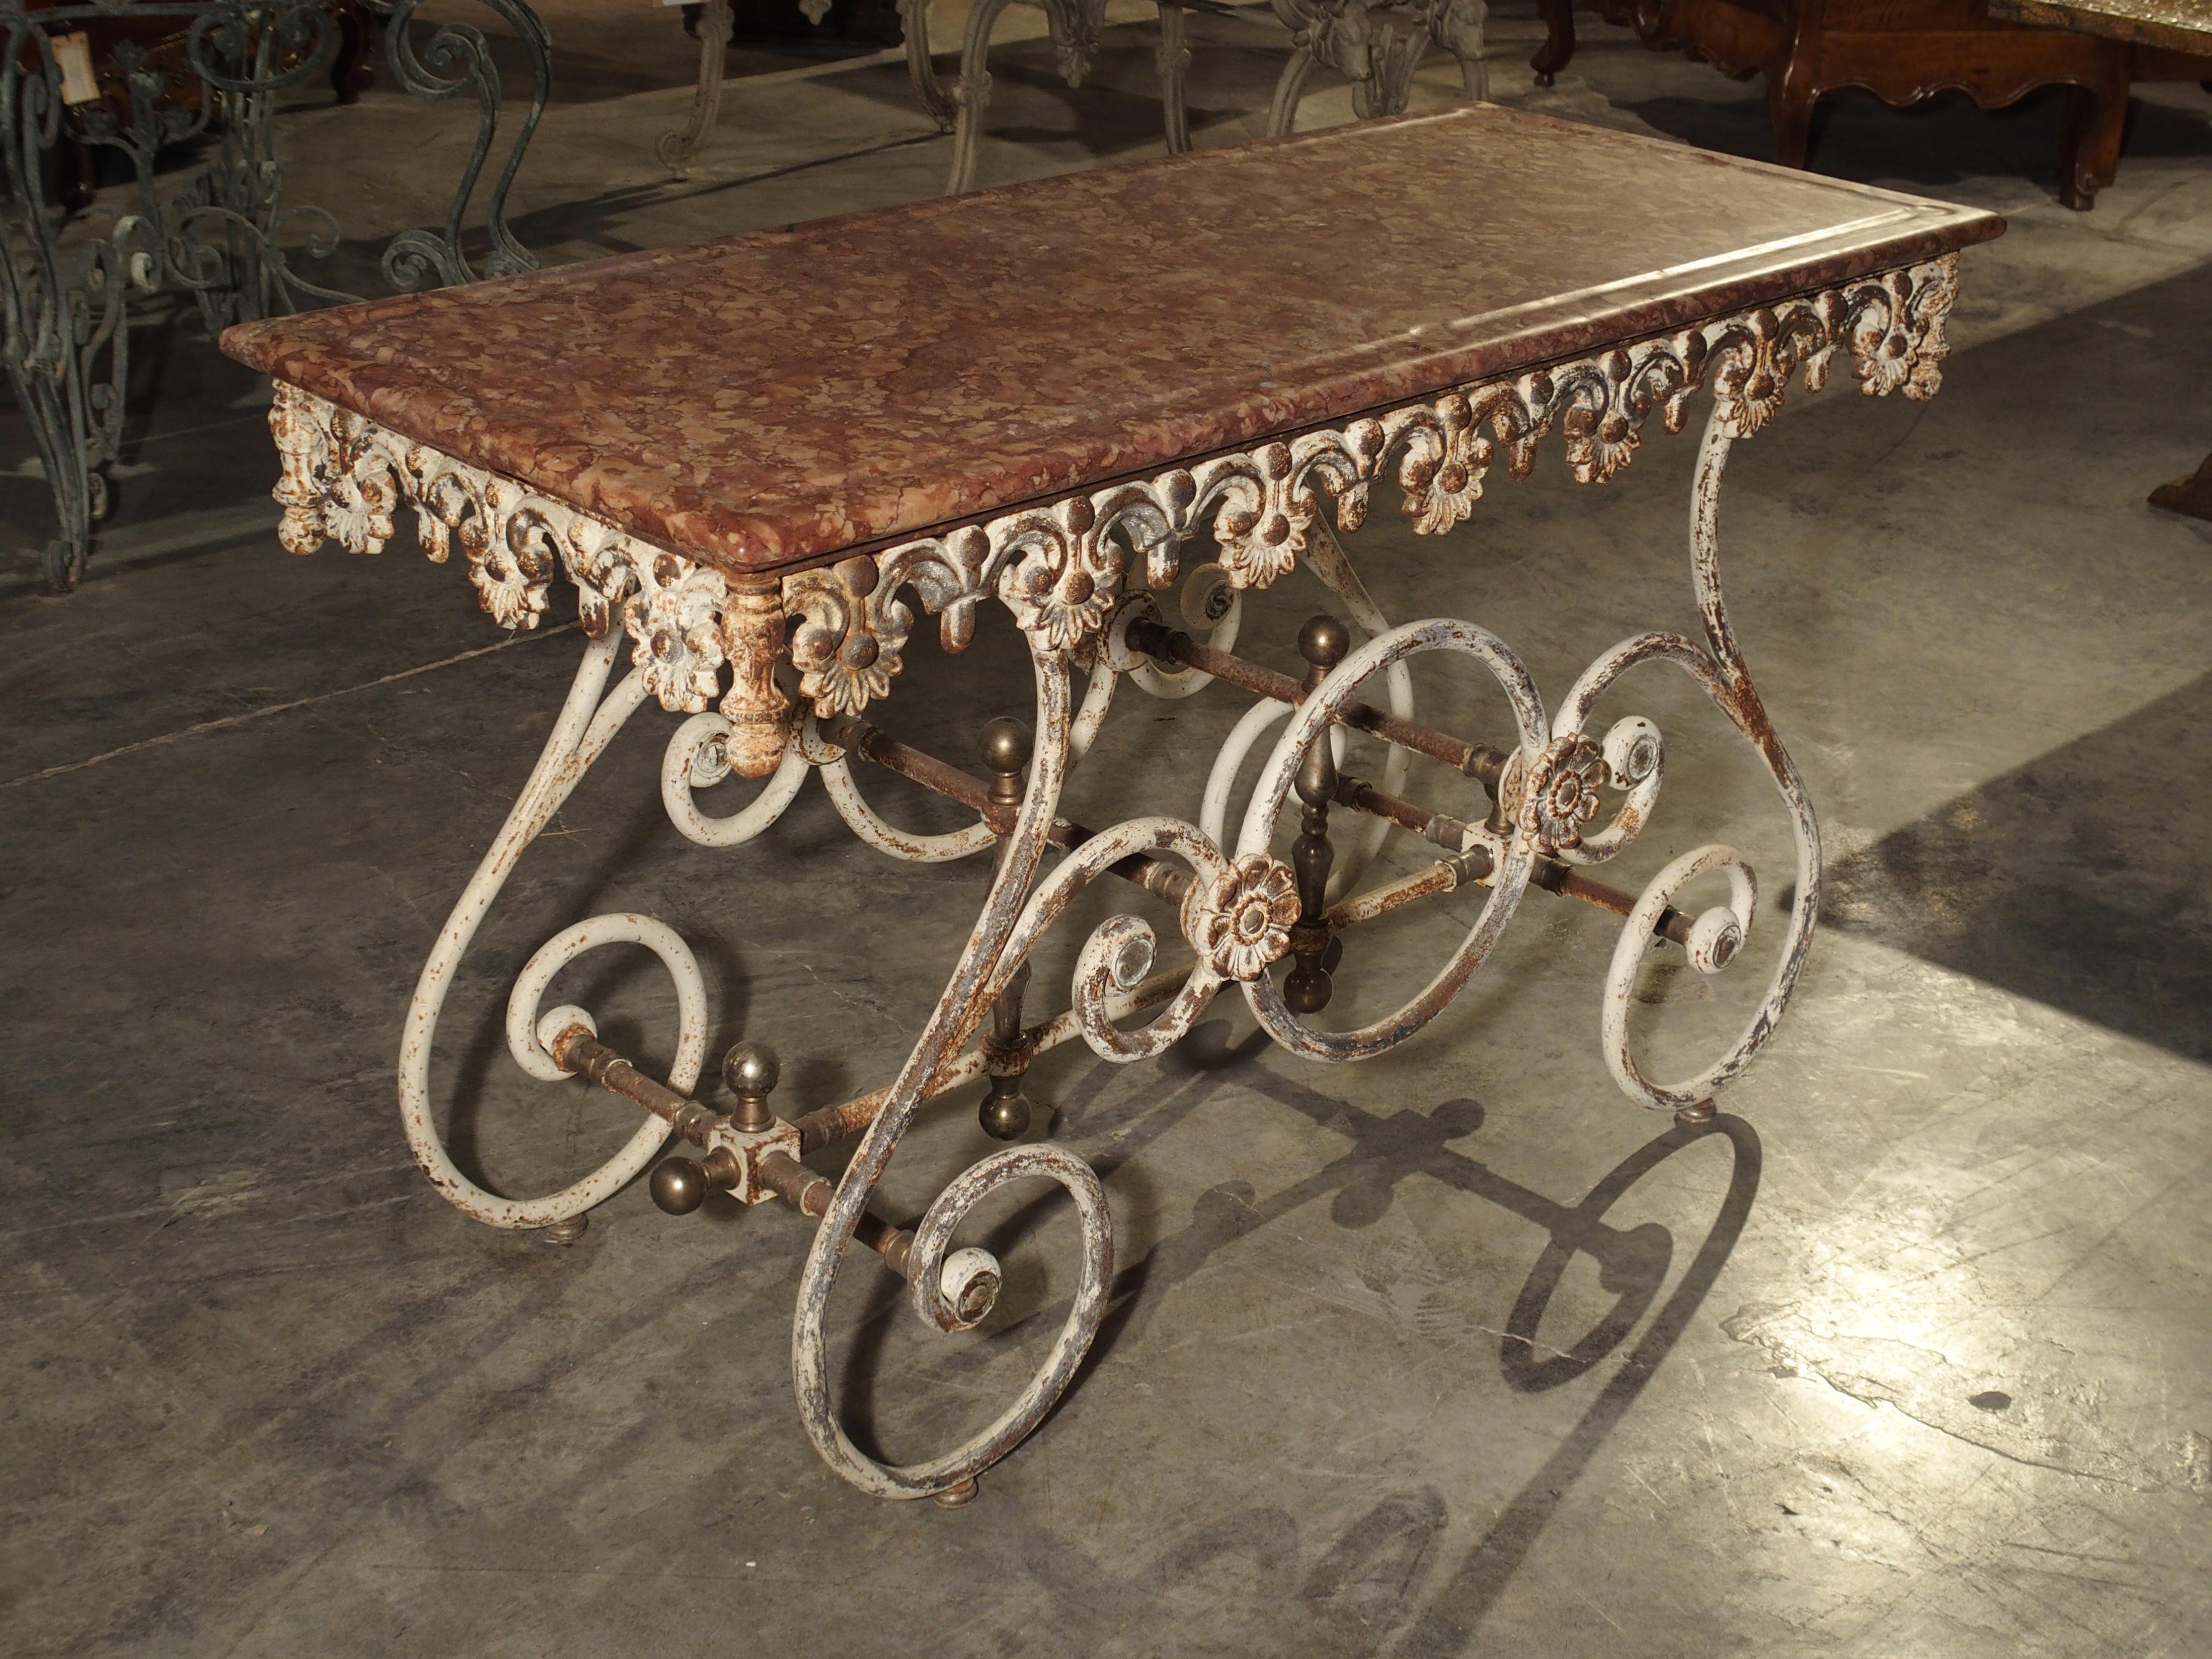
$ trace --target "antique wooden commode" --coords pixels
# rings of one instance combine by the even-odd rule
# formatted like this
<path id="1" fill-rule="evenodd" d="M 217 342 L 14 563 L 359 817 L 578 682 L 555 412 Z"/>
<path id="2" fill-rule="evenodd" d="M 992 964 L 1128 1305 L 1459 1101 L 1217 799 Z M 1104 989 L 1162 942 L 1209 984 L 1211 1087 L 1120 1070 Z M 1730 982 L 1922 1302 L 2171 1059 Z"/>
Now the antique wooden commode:
<path id="1" fill-rule="evenodd" d="M 460 549 L 482 603 L 505 628 L 536 626 L 556 579 L 574 583 L 591 642 L 537 767 L 425 964 L 404 1031 L 400 1103 L 414 1155 L 450 1201 L 490 1224 L 565 1236 L 678 1136 L 700 1152 L 654 1170 L 654 1199 L 681 1213 L 715 1188 L 820 1218 L 797 1298 L 793 1369 L 805 1427 L 828 1462 L 868 1492 L 955 1502 L 1043 1418 L 1092 1341 L 1112 1278 L 1108 1204 L 1091 1166 L 1049 1141 L 1009 1146 L 955 1178 L 909 1231 L 870 1212 L 872 1191 L 924 1103 L 988 1073 L 984 1127 L 1012 1140 L 1028 1126 L 1020 1077 L 1036 1052 L 1079 1036 L 1115 1061 L 1158 1054 L 1231 982 L 1274 1040 L 1317 1060 L 1364 1059 L 1412 1037 L 1463 987 L 1531 887 L 1626 917 L 1606 981 L 1601 1034 L 1611 1071 L 1632 1100 L 1697 1121 L 1767 1040 L 1800 973 L 1820 897 L 1818 833 L 1797 775 L 1768 722 L 1725 616 L 1717 565 L 1717 494 L 1728 451 L 1776 413 L 1792 374 L 1924 399 L 1936 389 L 1959 249 L 2002 230 L 1993 216 L 1476 105 L 232 329 L 225 349 L 275 377 L 284 546 L 381 550 L 404 502 L 433 559 Z M 860 1100 L 780 1117 L 772 1053 L 744 1042 L 724 1061 L 733 1109 L 695 1101 L 708 1027 L 703 979 L 681 939 L 644 915 L 599 915 L 562 931 L 532 957 L 512 991 L 505 1032 L 517 1063 L 548 1082 L 583 1073 L 647 1111 L 638 1135 L 599 1171 L 550 1197 L 508 1199 L 474 1185 L 447 1155 L 428 1096 L 432 1033 L 458 964 L 518 857 L 646 700 L 682 715 L 659 772 L 665 808 L 685 836 L 719 848 L 757 836 L 817 772 L 845 822 L 874 848 L 910 861 L 995 856 L 986 901 L 933 1014 L 894 1084 Z M 1442 533 L 1469 516 L 1493 462 L 1524 474 L 1550 433 L 1584 483 L 1626 465 L 1649 419 L 1679 431 L 1700 392 L 1711 393 L 1690 512 L 1692 583 L 1704 636 L 1638 632 L 1597 659 L 1550 712 L 1514 652 L 1471 621 L 1383 619 L 1323 517 L 1356 529 L 1377 486 L 1395 486 L 1416 531 Z M 968 1443 L 923 1464 L 887 1468 L 854 1447 L 830 1401 L 822 1320 L 832 1281 L 855 1237 L 903 1276 L 926 1325 L 969 1329 L 994 1305 L 999 1264 L 951 1236 L 984 1194 L 1024 1176 L 1059 1182 L 1075 1201 L 1085 1259 L 1065 1326 L 1042 1368 L 1000 1418 Z M 1705 845 L 1672 861 L 1638 897 L 1590 875 L 1649 822 L 1662 776 L 1660 732 L 1636 714 L 1587 730 L 1598 700 L 1632 666 L 1659 660 L 1682 671 L 1764 758 L 1795 831 L 1795 896 L 1766 996 L 1734 1046 L 1698 1076 L 1662 1085 L 1638 1070 L 1626 1012 L 1646 950 L 1680 949 L 1705 973 L 1725 969 L 1754 920 L 1753 873 L 1730 848 Z M 1198 822 L 1143 815 L 1094 832 L 1056 816 L 1061 789 L 1125 679 L 1152 696 L 1185 696 L 1216 678 L 1256 696 L 1215 765 Z M 987 780 L 890 738 L 867 718 L 894 690 L 918 606 L 957 651 L 988 609 L 1020 629 L 1036 674 L 1035 732 L 1003 719 L 984 728 Z M 1479 915 L 1425 989 L 1394 1014 L 1354 1030 L 1317 1026 L 1347 928 L 1471 883 L 1489 890 Z M 649 947 L 677 982 L 679 1045 L 662 1084 L 600 1043 L 584 1010 L 538 1005 L 562 965 L 617 940 Z M 1030 950 L 1083 887 L 1111 873 L 1171 906 L 1192 960 L 1158 971 L 1152 926 L 1116 915 L 1089 935 L 1066 1011 L 1039 1019 L 1024 1007 Z M 1234 653 L 1241 599 L 1304 562 L 1349 617 L 1306 625 L 1303 682 Z M 1433 652 L 1497 681 L 1517 727 L 1497 746 L 1416 721 L 1407 659 Z M 975 811 L 966 830 L 914 835 L 878 817 L 855 781 L 854 758 L 902 774 Z M 1481 780 L 1495 810 L 1465 823 L 1401 796 L 1415 755 Z M 1419 873 L 1352 891 L 1358 872 L 1393 825 L 1437 844 Z M 1340 772 L 1335 725 L 1382 738 L 1389 758 L 1375 782 Z M 734 773 L 767 781 L 742 811 L 708 817 L 692 792 Z M 860 1146 L 834 1183 L 799 1160 L 850 1136 Z M 1229 811 L 1240 760 L 1267 756 L 1231 839 Z M 1186 572 L 1186 544 L 1211 537 L 1211 558 Z M 1331 811 L 1363 830 L 1334 850 Z"/>

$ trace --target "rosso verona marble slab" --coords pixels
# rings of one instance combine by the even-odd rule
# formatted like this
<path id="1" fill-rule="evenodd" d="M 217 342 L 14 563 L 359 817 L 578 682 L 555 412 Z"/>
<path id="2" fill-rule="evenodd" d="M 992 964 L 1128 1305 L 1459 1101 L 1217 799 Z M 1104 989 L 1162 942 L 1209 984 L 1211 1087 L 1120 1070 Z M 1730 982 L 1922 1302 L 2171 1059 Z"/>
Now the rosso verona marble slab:
<path id="1" fill-rule="evenodd" d="M 1581 353 L 1936 256 L 2002 232 L 1995 215 L 1480 104 L 1188 155 L 231 328 L 222 343 L 243 362 L 459 459 L 507 475 L 629 533 L 732 573 L 773 571 Z"/>

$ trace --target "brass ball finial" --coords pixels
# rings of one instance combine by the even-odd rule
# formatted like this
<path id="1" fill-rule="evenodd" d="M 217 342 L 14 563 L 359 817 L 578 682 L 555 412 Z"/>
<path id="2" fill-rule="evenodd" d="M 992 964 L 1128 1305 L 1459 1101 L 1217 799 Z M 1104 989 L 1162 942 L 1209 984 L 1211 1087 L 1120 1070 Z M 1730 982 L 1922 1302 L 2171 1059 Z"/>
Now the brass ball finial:
<path id="1" fill-rule="evenodd" d="M 775 1090 L 780 1077 L 780 1060 L 773 1047 L 763 1042 L 747 1040 L 734 1044 L 725 1055 L 722 1064 L 723 1079 L 732 1092 L 739 1096 L 766 1095 Z"/>
<path id="2" fill-rule="evenodd" d="M 988 769 L 1001 776 L 1019 775 L 1032 757 L 1034 739 L 1030 726 L 1018 718 L 1000 715 L 987 722 L 981 730 L 979 743 L 980 756 Z"/>
<path id="3" fill-rule="evenodd" d="M 1327 672 L 1344 659 L 1352 648 L 1351 632 L 1343 622 L 1324 613 L 1310 618 L 1301 629 L 1297 641 L 1301 656 L 1311 665 Z"/>
<path id="4" fill-rule="evenodd" d="M 748 1040 L 736 1043 L 726 1052 L 721 1066 L 724 1082 L 738 1099 L 738 1109 L 732 1115 L 733 1127 L 753 1133 L 770 1127 L 774 1120 L 766 1101 L 780 1078 L 780 1061 L 774 1048 L 765 1042 Z"/>
<path id="5" fill-rule="evenodd" d="M 993 1088 L 978 1107 L 978 1123 L 986 1133 L 1000 1140 L 1010 1141 L 1018 1139 L 1029 1129 L 1033 1115 L 1033 1106 L 1022 1091 L 1019 1078 L 993 1079 Z"/>
<path id="6" fill-rule="evenodd" d="M 703 1203 L 709 1188 L 702 1165 L 688 1158 L 671 1157 L 657 1165 L 649 1179 L 650 1195 L 656 1206 L 672 1216 L 688 1215 L 698 1210 Z"/>

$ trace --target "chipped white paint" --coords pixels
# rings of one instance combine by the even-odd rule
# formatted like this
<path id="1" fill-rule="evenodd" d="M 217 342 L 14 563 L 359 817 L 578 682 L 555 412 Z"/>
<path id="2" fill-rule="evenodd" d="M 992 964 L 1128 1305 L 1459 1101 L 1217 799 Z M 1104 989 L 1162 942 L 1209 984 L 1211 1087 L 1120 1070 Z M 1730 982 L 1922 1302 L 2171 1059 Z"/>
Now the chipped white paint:
<path id="1" fill-rule="evenodd" d="M 991 1466 L 1040 1422 L 1080 1365 L 1102 1316 L 1114 1259 L 1107 1199 L 1094 1171 L 1062 1147 L 1028 1144 L 992 1154 L 948 1184 L 918 1225 L 907 1261 L 915 1312 L 935 1330 L 969 1329 L 993 1310 L 1003 1276 L 987 1252 L 951 1248 L 957 1225 L 985 1195 L 1013 1180 L 1050 1180 L 1073 1196 L 1080 1227 L 1080 1282 L 1051 1354 L 1005 1413 L 982 1433 L 934 1459 L 890 1468 L 861 1453 L 842 1427 L 830 1385 L 823 1313 L 871 1197 L 921 1105 L 981 1068 L 962 1056 L 991 1009 L 1079 892 L 1120 860 L 1166 857 L 1185 866 L 1179 915 L 1192 966 L 1157 975 L 1159 938 L 1142 917 L 1118 914 L 1097 926 L 1079 952 L 1068 1012 L 1030 1029 L 1039 1047 L 1080 1036 L 1116 1062 L 1152 1056 L 1183 1034 L 1224 984 L 1239 981 L 1264 1029 L 1296 1054 L 1338 1061 L 1381 1054 L 1418 1032 L 1448 1004 L 1495 945 L 1545 857 L 1595 866 L 1632 843 L 1656 811 L 1665 756 L 1658 728 L 1632 713 L 1594 736 L 1592 711 L 1632 667 L 1668 662 L 1690 676 L 1769 767 L 1796 836 L 1796 890 L 1777 968 L 1758 1015 L 1720 1060 L 1676 1085 L 1645 1080 L 1628 1048 L 1626 1004 L 1656 927 L 1693 883 L 1723 878 L 1729 895 L 1687 930 L 1692 963 L 1723 970 L 1756 924 L 1755 878 L 1731 850 L 1705 846 L 1672 863 L 1634 903 L 1607 979 L 1601 1029 L 1608 1063 L 1629 1097 L 1653 1108 L 1698 1106 L 1750 1063 L 1773 1030 L 1802 969 L 1820 897 L 1819 838 L 1800 780 L 1766 719 L 1726 617 L 1718 571 L 1717 489 L 1730 443 L 1765 424 L 1796 368 L 1816 387 L 1840 350 L 1864 392 L 1933 393 L 1956 271 L 1948 258 L 1229 454 L 1016 511 L 763 584 L 725 576 L 284 386 L 270 413 L 284 461 L 284 543 L 301 552 L 331 537 L 356 552 L 380 550 L 402 499 L 416 506 L 425 549 L 441 558 L 458 536 L 484 606 L 507 627 L 536 626 L 556 570 L 578 584 L 592 643 L 536 769 L 435 943 L 409 1013 L 399 1069 L 403 1121 L 418 1162 L 450 1200 L 492 1225 L 536 1228 L 580 1214 L 644 1169 L 668 1131 L 658 1116 L 599 1170 L 550 1197 L 514 1200 L 480 1189 L 456 1170 L 433 1124 L 427 1085 L 431 1038 L 458 964 L 518 858 L 646 697 L 689 715 L 664 754 L 659 787 L 672 822 L 695 842 L 727 848 L 757 837 L 817 770 L 846 823 L 879 851 L 925 863 L 999 851 L 984 906 L 935 1010 L 863 1135 L 812 1239 L 793 1316 L 793 1374 L 803 1425 L 828 1463 L 863 1491 L 902 1498 L 943 1493 Z M 1413 657 L 1468 660 L 1505 690 L 1516 726 L 1496 829 L 1461 825 L 1446 853 L 1487 858 L 1489 896 L 1443 966 L 1406 1006 L 1358 1030 L 1329 1032 L 1291 1013 L 1269 972 L 1297 915 L 1292 874 L 1272 851 L 1301 757 L 1378 674 L 1396 717 L 1410 720 Z M 1467 519 L 1499 453 L 1517 477 L 1554 428 L 1580 481 L 1604 479 L 1631 459 L 1647 415 L 1679 431 L 1694 392 L 1715 393 L 1692 495 L 1692 576 L 1705 637 L 1640 633 L 1598 657 L 1550 718 L 1526 666 L 1500 639 L 1449 617 L 1388 627 L 1322 516 L 1353 530 L 1391 465 L 1415 530 L 1436 534 Z M 1208 531 L 1220 552 L 1187 597 L 1217 646 L 1234 640 L 1243 590 L 1267 586 L 1304 560 L 1370 635 L 1296 706 L 1266 704 L 1239 721 L 1207 783 L 1199 823 L 1138 816 L 1093 835 L 1040 878 L 1066 776 L 1097 733 L 1124 673 L 1158 696 L 1200 689 L 1129 649 L 1127 627 L 1180 573 L 1183 544 Z M 1000 605 L 1023 632 L 1036 682 L 1036 748 L 1013 826 L 916 836 L 880 818 L 816 721 L 860 712 L 893 690 L 920 602 L 952 651 L 965 647 L 986 600 Z M 615 915 L 564 929 L 531 960 L 509 1004 L 510 1050 L 533 1076 L 562 1076 L 542 1041 L 554 1025 L 592 1023 L 586 1010 L 538 1007 L 555 973 L 580 951 L 625 940 L 655 951 L 677 985 L 680 1033 L 668 1085 L 688 1093 L 704 1060 L 705 987 L 683 942 L 650 918 Z M 791 1124 L 747 1135 L 724 1121 L 692 1133 L 737 1160 L 743 1199 L 762 1200 L 761 1158 L 799 1146 Z M 1338 915 L 1367 916 L 1457 885 L 1476 865 L 1462 861 L 1338 902 Z M 1230 850 L 1224 833 L 1237 765 L 1286 713 Z M 734 772 L 768 781 L 736 813 L 709 817 L 693 797 Z M 775 676 L 780 653 L 812 712 L 797 721 Z M 635 671 L 605 693 L 623 636 L 634 640 Z M 1395 793 L 1409 755 L 1393 745 L 1383 793 Z M 1364 862 L 1385 830 L 1379 818 L 1347 862 Z M 1079 709 L 1070 690 L 1075 669 L 1090 676 Z"/>

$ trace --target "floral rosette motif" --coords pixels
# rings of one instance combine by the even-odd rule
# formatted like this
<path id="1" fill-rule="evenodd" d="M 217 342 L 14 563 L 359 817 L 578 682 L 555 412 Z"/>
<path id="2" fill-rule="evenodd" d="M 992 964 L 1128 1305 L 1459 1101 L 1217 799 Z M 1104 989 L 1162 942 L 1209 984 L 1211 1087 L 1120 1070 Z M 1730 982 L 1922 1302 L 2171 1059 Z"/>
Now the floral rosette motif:
<path id="1" fill-rule="evenodd" d="M 1210 885 L 1194 885 L 1188 903 L 1183 928 L 1200 959 L 1224 979 L 1251 981 L 1289 950 L 1288 930 L 1301 913 L 1294 875 L 1289 866 L 1263 852 L 1241 858 Z"/>
<path id="2" fill-rule="evenodd" d="M 1580 733 L 1565 733 L 1553 738 L 1526 771 L 1520 786 L 1515 820 L 1519 830 L 1542 852 L 1579 847 L 1584 829 L 1596 819 L 1601 810 L 1599 787 L 1609 781 L 1609 769 L 1599 745 Z"/>
<path id="3" fill-rule="evenodd" d="M 1781 408 L 1791 362 L 1776 351 L 1780 329 L 1773 312 L 1763 309 L 1751 314 L 1747 325 L 1734 329 L 1716 345 L 1713 388 L 1716 399 L 1727 408 L 1730 427 L 1735 436 L 1749 437 L 1760 431 Z"/>
<path id="4" fill-rule="evenodd" d="M 726 659 L 721 635 L 721 612 L 726 590 L 720 575 L 664 553 L 654 560 L 647 592 L 626 610 L 626 626 L 636 643 L 633 657 L 649 692 L 670 712 L 703 713 L 719 691 L 720 672 Z"/>
<path id="5" fill-rule="evenodd" d="M 1932 397 L 1940 386 L 1942 361 L 1948 354 L 1943 324 L 1955 286 L 1955 274 L 1948 269 L 1938 278 L 1913 285 L 1911 274 L 1893 273 L 1861 307 L 1852 340 L 1855 374 L 1865 395 L 1885 395 L 1900 389 L 1917 401 Z"/>

